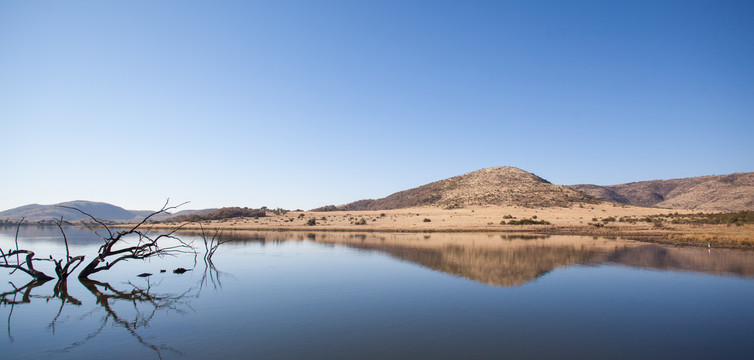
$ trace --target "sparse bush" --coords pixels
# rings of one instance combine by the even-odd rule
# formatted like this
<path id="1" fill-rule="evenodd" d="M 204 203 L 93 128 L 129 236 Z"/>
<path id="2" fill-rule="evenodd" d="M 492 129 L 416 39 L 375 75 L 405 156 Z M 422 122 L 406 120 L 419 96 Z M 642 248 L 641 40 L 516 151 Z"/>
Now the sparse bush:
<path id="1" fill-rule="evenodd" d="M 353 224 L 358 225 L 366 225 L 367 223 L 366 219 L 364 219 L 363 217 L 361 218 Z"/>
<path id="2" fill-rule="evenodd" d="M 754 223 L 754 211 L 740 211 L 742 212 L 716 213 L 706 214 L 702 213 L 690 214 L 672 214 L 673 219 L 670 223 L 677 224 L 693 224 L 700 225 L 704 224 L 715 225 L 735 225 L 740 226 Z"/>
<path id="3" fill-rule="evenodd" d="M 288 213 L 290 211 L 282 208 L 278 208 L 274 210 L 268 210 L 270 211 L 277 215 L 284 215 Z"/>
<path id="4" fill-rule="evenodd" d="M 329 205 L 318 208 L 316 208 L 310 211 L 321 212 L 337 211 L 339 210 L 338 207 L 337 207 L 333 205 Z M 298 211 L 300 210 L 295 210 Z"/>
<path id="5" fill-rule="evenodd" d="M 257 219 L 266 216 L 265 208 L 256 209 L 244 207 L 245 208 L 237 207 L 227 207 L 218 209 L 205 214 L 180 215 L 171 217 L 164 221 L 171 222 L 184 222 L 208 220 L 223 220 L 241 217 L 248 217 Z"/>
<path id="6" fill-rule="evenodd" d="M 551 223 L 545 220 L 537 220 L 525 218 L 524 219 L 518 220 L 511 220 L 506 224 L 509 225 L 550 225 Z M 505 221 L 501 221 L 500 225 L 505 225 Z"/>
<path id="7" fill-rule="evenodd" d="M 424 217 L 423 222 L 431 222 L 431 219 L 427 218 L 425 218 Z"/>

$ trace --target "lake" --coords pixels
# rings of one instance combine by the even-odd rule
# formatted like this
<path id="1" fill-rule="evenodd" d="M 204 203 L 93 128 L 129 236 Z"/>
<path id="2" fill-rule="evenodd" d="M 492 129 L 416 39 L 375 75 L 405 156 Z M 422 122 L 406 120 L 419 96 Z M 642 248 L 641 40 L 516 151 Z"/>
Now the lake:
<path id="1" fill-rule="evenodd" d="M 573 359 L 700 358 L 751 359 L 754 353 L 754 253 L 734 250 L 668 247 L 626 240 L 570 236 L 550 236 L 480 233 L 439 234 L 363 233 L 226 232 L 222 238 L 234 240 L 221 246 L 209 266 L 191 254 L 120 263 L 112 269 L 92 275 L 95 282 L 80 283 L 74 274 L 63 291 L 55 288 L 55 281 L 27 286 L 31 279 L 27 274 L 0 269 L 0 353 L 3 359 L 127 359 L 217 358 L 292 359 L 477 359 L 502 358 Z M 21 227 L 20 247 L 35 250 L 39 258 L 66 254 L 57 227 Z M 67 228 L 72 254 L 85 254 L 90 260 L 101 242 L 87 229 Z M 0 228 L 0 248 L 12 249 L 15 228 Z M 54 276 L 50 263 L 40 263 L 37 267 Z M 184 241 L 199 241 L 195 234 L 180 234 Z M 182 274 L 171 272 L 180 266 L 192 270 Z M 154 275 L 143 278 L 135 275 L 146 272 Z"/>

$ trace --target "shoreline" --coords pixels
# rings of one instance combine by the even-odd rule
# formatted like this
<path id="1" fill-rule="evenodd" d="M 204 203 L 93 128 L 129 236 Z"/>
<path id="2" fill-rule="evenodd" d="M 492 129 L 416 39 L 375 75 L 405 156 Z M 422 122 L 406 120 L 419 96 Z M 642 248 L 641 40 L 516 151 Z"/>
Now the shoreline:
<path id="1" fill-rule="evenodd" d="M 729 239 L 715 231 L 706 231 L 701 233 L 706 237 L 699 238 L 700 234 L 696 232 L 684 231 L 680 229 L 644 229 L 638 228 L 628 229 L 573 227 L 553 227 L 549 226 L 512 228 L 506 229 L 497 228 L 417 229 L 397 228 L 329 227 L 231 227 L 208 224 L 198 225 L 190 224 L 181 228 L 179 232 L 200 232 L 202 227 L 207 231 L 252 232 L 300 232 L 323 233 L 391 233 L 420 234 L 471 234 L 475 233 L 486 234 L 520 234 L 597 237 L 609 239 L 616 239 L 629 240 L 673 246 L 696 247 L 704 247 L 711 246 L 717 248 L 754 250 L 754 241 L 745 241 Z M 152 229 L 174 229 L 175 225 L 165 224 L 155 224 Z M 721 230 L 707 227 L 702 230 Z M 115 228 L 128 226 L 120 225 Z M 725 227 L 727 225 L 716 225 Z"/>
<path id="2" fill-rule="evenodd" d="M 367 233 L 377 232 L 410 233 L 524 233 L 548 235 L 571 235 L 628 239 L 647 242 L 671 245 L 736 248 L 754 249 L 754 225 L 706 224 L 676 224 L 672 222 L 674 216 L 686 216 L 700 214 L 693 211 L 629 206 L 611 203 L 577 205 L 569 207 L 530 208 L 511 206 L 478 206 L 459 209 L 446 209 L 431 207 L 362 211 L 294 211 L 278 214 L 268 212 L 266 216 L 254 218 L 232 218 L 216 220 L 201 220 L 201 225 L 205 230 L 250 231 L 344 232 Z M 172 229 L 184 223 L 178 222 L 149 223 L 153 229 Z M 181 230 L 200 230 L 199 223 L 186 223 Z M 508 224 L 512 221 L 516 222 L 527 221 L 526 225 Z M 113 227 L 127 227 L 129 224 L 118 224 Z M 533 225 L 532 221 L 545 223 Z"/>

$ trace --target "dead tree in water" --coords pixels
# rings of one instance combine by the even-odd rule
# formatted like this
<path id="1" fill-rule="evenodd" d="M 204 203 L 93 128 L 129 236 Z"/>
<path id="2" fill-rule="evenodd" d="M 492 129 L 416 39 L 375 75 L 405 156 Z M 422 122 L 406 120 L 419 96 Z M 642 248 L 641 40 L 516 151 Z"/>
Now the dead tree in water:
<path id="1" fill-rule="evenodd" d="M 127 230 L 115 231 L 111 230 L 104 222 L 81 210 L 73 207 L 62 206 L 79 212 L 87 216 L 107 231 L 107 235 L 101 235 L 95 231 L 98 236 L 104 241 L 103 245 L 99 248 L 97 256 L 82 269 L 78 276 L 81 279 L 86 279 L 91 275 L 104 270 L 108 270 L 121 261 L 132 259 L 146 259 L 153 256 L 159 256 L 172 255 L 176 253 L 193 251 L 192 247 L 173 235 L 187 223 L 179 225 L 168 232 L 156 235 L 150 234 L 152 228 L 146 226 L 147 222 L 155 216 L 172 210 L 182 205 L 168 206 L 168 200 L 160 210 L 154 212 L 145 217 L 142 221 Z M 174 240 L 178 245 L 163 247 L 157 242 L 169 240 Z M 136 245 L 128 245 L 125 237 L 136 237 Z M 126 247 L 115 247 L 124 243 Z"/>
<path id="2" fill-rule="evenodd" d="M 35 254 L 32 250 L 18 249 L 18 238 L 19 230 L 24 218 L 18 222 L 16 231 L 15 240 L 16 250 L 10 250 L 6 253 L 0 249 L 0 256 L 3 261 L 0 265 L 0 267 L 13 268 L 12 273 L 18 270 L 25 272 L 38 280 L 49 280 L 54 279 L 45 273 L 34 268 L 34 261 L 52 261 L 55 265 L 55 271 L 58 277 L 58 282 L 65 282 L 69 276 L 84 259 L 84 255 L 75 256 L 71 256 L 66 235 L 62 227 L 63 221 L 62 217 L 56 223 L 61 232 L 64 240 L 66 251 L 66 258 L 58 260 L 50 256 L 47 258 L 34 258 Z M 25 261 L 21 262 L 19 255 L 25 254 Z M 15 254 L 15 262 L 12 262 L 14 256 Z"/>
<path id="3" fill-rule="evenodd" d="M 209 280 L 216 289 L 218 286 L 222 287 L 220 280 L 220 273 L 215 266 L 212 260 L 212 257 L 219 247 L 230 240 L 221 240 L 221 231 L 216 230 L 212 237 L 208 237 L 203 226 L 200 221 L 199 225 L 201 229 L 201 236 L 203 240 L 205 251 L 203 259 L 204 260 L 205 268 L 199 291 L 200 293 L 207 281 L 207 277 L 209 274 Z"/>
<path id="4" fill-rule="evenodd" d="M 0 257 L 3 261 L 0 265 L 2 267 L 14 269 L 11 274 L 17 270 L 20 270 L 28 274 L 37 280 L 46 281 L 54 279 L 43 272 L 35 269 L 33 262 L 34 260 L 43 261 L 48 261 L 51 259 L 34 258 L 35 254 L 32 250 L 19 249 L 18 244 L 18 236 L 21 223 L 25 220 L 22 217 L 17 226 L 15 237 L 15 250 L 9 249 L 7 253 L 0 249 Z M 21 261 L 20 255 L 24 254 L 24 261 Z M 15 256 L 15 262 L 13 262 L 14 254 Z"/>
<path id="5" fill-rule="evenodd" d="M 212 263 L 212 257 L 218 249 L 220 245 L 230 241 L 231 240 L 222 240 L 221 238 L 222 232 L 217 229 L 210 239 L 208 237 L 202 224 L 199 223 L 201 230 L 201 236 L 203 240 L 205 250 L 204 259 L 205 263 Z"/>
<path id="6" fill-rule="evenodd" d="M 68 277 L 84 260 L 86 256 L 80 255 L 71 257 L 68 244 L 67 237 L 62 227 L 63 221 L 63 217 L 61 216 L 60 220 L 56 222 L 56 224 L 60 230 L 64 240 L 66 251 L 66 257 L 60 260 L 52 259 L 55 265 L 55 271 L 58 277 L 58 281 L 59 285 L 66 282 Z M 65 264 L 63 266 L 63 260 L 65 260 Z"/>

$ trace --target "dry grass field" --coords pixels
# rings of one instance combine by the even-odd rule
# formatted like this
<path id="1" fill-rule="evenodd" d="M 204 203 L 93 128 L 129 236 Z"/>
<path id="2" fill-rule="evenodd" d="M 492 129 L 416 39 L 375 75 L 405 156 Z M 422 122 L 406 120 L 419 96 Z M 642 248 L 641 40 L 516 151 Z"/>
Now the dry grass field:
<path id="1" fill-rule="evenodd" d="M 700 214 L 700 211 L 639 206 L 601 200 L 565 186 L 555 185 L 533 174 L 514 167 L 497 167 L 483 169 L 392 194 L 380 199 L 366 199 L 338 206 L 331 205 L 310 211 L 266 211 L 266 216 L 244 217 L 230 217 L 219 220 L 203 220 L 202 225 L 209 228 L 233 230 L 344 231 L 373 232 L 474 232 L 529 233 L 607 237 L 687 245 L 726 247 L 754 247 L 754 213 L 720 215 Z M 671 186 L 678 194 L 697 186 L 693 194 L 704 193 L 706 197 L 727 198 L 711 190 L 735 186 L 736 191 L 728 190 L 737 197 L 750 198 L 749 174 L 734 174 L 726 177 L 705 177 L 696 179 L 652 182 L 640 193 L 656 193 L 659 188 Z M 188 228 L 200 226 L 189 223 Z"/>
<path id="2" fill-rule="evenodd" d="M 641 207 L 604 202 L 599 204 L 580 203 L 569 207 L 554 207 L 532 208 L 513 206 L 475 206 L 459 209 L 446 209 L 435 207 L 421 207 L 376 211 L 332 211 L 320 212 L 314 211 L 292 212 L 277 215 L 268 212 L 268 216 L 256 218 L 237 218 L 201 222 L 205 228 L 233 230 L 343 231 L 378 232 L 513 232 L 610 237 L 674 244 L 726 247 L 754 247 L 754 225 L 708 225 L 674 224 L 668 214 L 695 214 L 689 210 L 675 210 Z M 544 224 L 508 225 L 511 221 L 517 223 L 524 219 Z M 198 224 L 188 224 L 187 229 L 198 227 Z"/>

